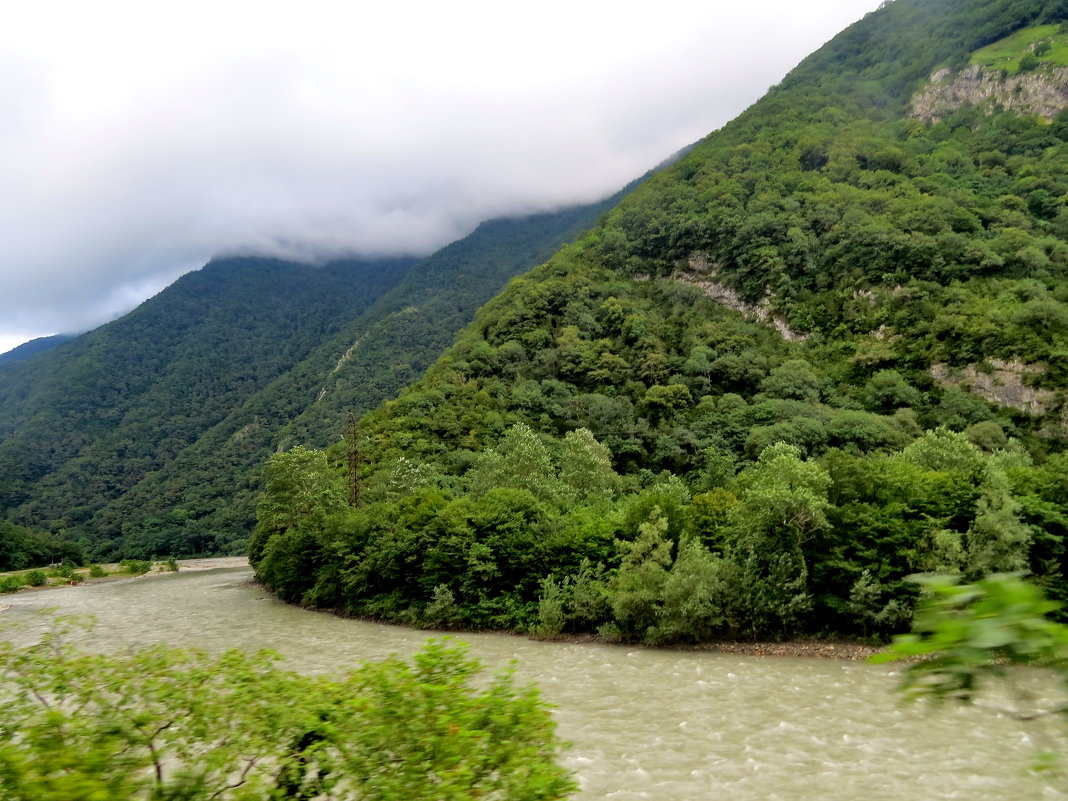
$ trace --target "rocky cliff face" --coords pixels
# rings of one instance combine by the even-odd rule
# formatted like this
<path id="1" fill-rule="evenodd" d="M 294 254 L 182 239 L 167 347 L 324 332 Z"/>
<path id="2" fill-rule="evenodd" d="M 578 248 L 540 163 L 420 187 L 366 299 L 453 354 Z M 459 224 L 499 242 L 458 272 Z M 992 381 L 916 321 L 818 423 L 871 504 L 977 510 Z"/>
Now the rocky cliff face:
<path id="1" fill-rule="evenodd" d="M 1001 71 L 985 69 L 978 65 L 971 65 L 955 76 L 947 68 L 933 73 L 928 85 L 913 97 L 911 103 L 912 115 L 928 122 L 935 122 L 968 103 L 984 109 L 989 113 L 1000 107 L 1023 115 L 1037 115 L 1050 120 L 1068 106 L 1068 67 L 1045 69 L 1006 77 Z"/>
<path id="2" fill-rule="evenodd" d="M 933 364 L 930 369 L 931 376 L 943 387 L 959 387 L 973 392 L 986 400 L 1004 407 L 1009 407 L 1037 416 L 1045 415 L 1056 403 L 1056 394 L 1049 390 L 1031 387 L 1025 381 L 1025 376 L 1045 373 L 1044 366 L 1026 364 L 1018 360 L 1009 361 L 989 358 L 986 365 L 969 365 L 956 370 L 944 364 Z"/>

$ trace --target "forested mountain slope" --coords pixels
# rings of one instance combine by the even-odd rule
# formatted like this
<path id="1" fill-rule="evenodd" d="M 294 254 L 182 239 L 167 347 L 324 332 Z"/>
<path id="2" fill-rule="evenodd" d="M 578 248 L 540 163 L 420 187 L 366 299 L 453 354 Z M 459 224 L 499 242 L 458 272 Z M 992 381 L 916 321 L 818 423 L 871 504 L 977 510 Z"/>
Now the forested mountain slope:
<path id="1" fill-rule="evenodd" d="M 99 557 L 240 552 L 252 526 L 259 466 L 270 453 L 295 439 L 325 446 L 339 439 L 347 412 L 364 413 L 419 376 L 481 305 L 510 277 L 547 259 L 558 247 L 592 225 L 621 195 L 604 201 L 548 213 L 488 221 L 469 236 L 425 258 L 335 264 L 313 267 L 261 259 L 219 260 L 186 277 L 126 317 L 50 353 L 0 370 L 0 474 L 3 507 L 11 520 L 61 534 Z"/>
<path id="2" fill-rule="evenodd" d="M 70 334 L 58 334 L 56 335 L 36 338 L 12 349 L 0 355 L 0 365 L 17 362 L 36 354 L 44 352 L 72 339 L 77 335 Z"/>
<path id="3" fill-rule="evenodd" d="M 168 460 L 227 415 L 232 407 L 285 371 L 404 277 L 413 260 L 349 261 L 316 267 L 268 259 L 219 259 L 185 276 L 126 316 L 45 353 L 0 368 L 0 502 L 21 522 L 62 521 L 74 525 Z"/>
<path id="4" fill-rule="evenodd" d="M 965 104 L 936 124 L 910 117 L 910 102 L 937 69 L 964 69 L 975 51 L 1034 26 L 1065 23 L 1068 4 L 1020 0 L 895 0 L 850 28 L 805 61 L 763 100 L 628 196 L 592 232 L 504 289 L 421 381 L 363 419 L 358 443 L 361 505 L 347 508 L 342 478 L 323 454 L 299 449 L 271 458 L 251 552 L 259 577 L 287 600 L 424 624 L 589 631 L 649 642 L 828 632 L 867 634 L 905 625 L 916 591 L 904 578 L 917 571 L 1030 570 L 1063 595 L 1068 509 L 1065 399 L 1068 368 L 1068 114 L 1045 119 Z"/>
<path id="5" fill-rule="evenodd" d="M 474 312 L 511 277 L 547 259 L 560 245 L 594 224 L 598 216 L 617 202 L 623 191 L 605 201 L 527 217 L 497 219 L 482 224 L 474 233 L 418 262 L 395 288 L 268 386 L 229 411 L 226 418 L 162 467 L 102 509 L 90 522 L 96 537 L 104 537 L 112 552 L 137 555 L 165 553 L 242 552 L 253 524 L 262 461 L 270 453 L 298 442 L 324 447 L 341 439 L 347 413 L 364 414 L 414 380 L 445 350 Z"/>

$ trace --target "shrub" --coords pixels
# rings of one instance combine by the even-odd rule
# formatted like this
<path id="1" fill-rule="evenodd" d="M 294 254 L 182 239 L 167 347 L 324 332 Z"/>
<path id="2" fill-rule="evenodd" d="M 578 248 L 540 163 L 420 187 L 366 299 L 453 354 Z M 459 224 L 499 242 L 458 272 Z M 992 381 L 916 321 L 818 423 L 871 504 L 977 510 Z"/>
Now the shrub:
<path id="1" fill-rule="evenodd" d="M 438 628 L 448 629 L 457 627 L 463 620 L 463 611 L 457 604 L 453 593 L 445 584 L 435 587 L 432 600 L 423 611 L 423 619 L 428 626 Z"/>
<path id="2" fill-rule="evenodd" d="M 89 567 L 89 577 L 96 578 L 106 577 L 109 573 L 104 568 L 97 564 L 94 564 Z"/>
<path id="3" fill-rule="evenodd" d="M 17 591 L 23 587 L 23 581 L 17 576 L 7 576 L 0 580 L 0 592 L 6 593 Z"/>
<path id="4" fill-rule="evenodd" d="M 27 572 L 24 577 L 27 584 L 32 587 L 39 587 L 45 585 L 47 582 L 47 577 L 44 571 L 39 569 L 35 569 Z"/>
<path id="5" fill-rule="evenodd" d="M 152 566 L 151 562 L 146 560 L 124 559 L 119 562 L 119 567 L 122 572 L 132 575 L 142 575 L 148 572 Z"/>
<path id="6" fill-rule="evenodd" d="M 49 570 L 48 575 L 59 578 L 69 579 L 74 577 L 76 565 L 69 560 L 64 560 L 61 564 L 54 566 Z"/>
<path id="7" fill-rule="evenodd" d="M 1028 53 L 1021 58 L 1018 70 L 1021 74 L 1035 70 L 1039 66 L 1040 62 L 1039 58 L 1034 55 L 1034 53 Z"/>
<path id="8" fill-rule="evenodd" d="M 566 621 L 564 606 L 563 587 L 550 576 L 544 578 L 541 585 L 542 592 L 538 604 L 538 619 L 534 632 L 537 636 L 545 638 L 553 638 L 560 634 Z"/>

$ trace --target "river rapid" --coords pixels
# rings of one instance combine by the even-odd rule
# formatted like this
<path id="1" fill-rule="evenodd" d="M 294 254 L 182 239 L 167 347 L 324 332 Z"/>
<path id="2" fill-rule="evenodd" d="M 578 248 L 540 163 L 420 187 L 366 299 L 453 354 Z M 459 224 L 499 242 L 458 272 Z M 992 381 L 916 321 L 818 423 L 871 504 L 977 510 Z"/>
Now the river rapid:
<path id="1" fill-rule="evenodd" d="M 722 798 L 737 801 L 898 801 L 1068 799 L 1068 777 L 1032 774 L 1027 769 L 1043 747 L 1068 751 L 1060 726 L 1019 722 L 990 711 L 952 707 L 902 706 L 894 692 L 894 669 L 844 661 L 645 649 L 612 645 L 540 642 L 507 635 L 463 634 L 474 655 L 492 669 L 515 661 L 519 678 L 538 683 L 544 698 L 555 705 L 560 734 L 573 745 L 562 758 L 581 784 L 578 800 L 681 801 Z M 9 595 L 0 622 L 22 620 L 38 627 L 35 613 L 45 609 L 96 616 L 99 625 L 86 637 L 85 646 L 110 649 L 161 643 L 212 650 L 269 648 L 281 653 L 288 668 L 311 672 L 332 671 L 394 654 L 408 657 L 427 640 L 428 632 L 338 618 L 282 604 L 251 583 L 249 568 L 228 568 Z"/>

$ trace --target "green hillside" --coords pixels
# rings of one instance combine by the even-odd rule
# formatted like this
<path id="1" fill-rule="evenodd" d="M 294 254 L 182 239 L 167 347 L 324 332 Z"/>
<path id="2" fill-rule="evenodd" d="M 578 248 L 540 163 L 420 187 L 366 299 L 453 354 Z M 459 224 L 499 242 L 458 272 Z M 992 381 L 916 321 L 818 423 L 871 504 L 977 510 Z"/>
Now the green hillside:
<path id="1" fill-rule="evenodd" d="M 337 263 L 318 268 L 262 259 L 219 260 L 182 279 L 126 317 L 51 352 L 0 369 L 0 507 L 10 519 L 76 542 L 96 558 L 241 552 L 252 527 L 260 464 L 270 453 L 295 441 L 325 446 L 339 439 L 347 412 L 364 413 L 412 381 L 450 344 L 456 333 L 508 278 L 545 260 L 564 242 L 574 238 L 619 200 L 619 195 L 605 201 L 543 214 L 486 222 L 469 236 L 424 259 Z"/>
<path id="2" fill-rule="evenodd" d="M 906 575 L 943 569 L 976 576 L 997 570 L 1029 570 L 1062 595 L 1068 514 L 1068 207 L 1068 116 L 1043 120 L 965 108 L 933 126 L 906 117 L 910 97 L 938 66 L 966 64 L 976 50 L 1034 24 L 1058 24 L 1068 17 L 1068 3 L 897 0 L 856 24 L 806 60 L 754 107 L 624 199 L 595 230 L 503 290 L 421 380 L 363 419 L 358 444 L 360 506 L 345 504 L 344 445 L 324 454 L 297 448 L 270 460 L 251 553 L 259 577 L 286 600 L 425 625 L 600 633 L 648 643 L 833 632 L 868 636 L 906 626 L 916 592 Z"/>
<path id="3" fill-rule="evenodd" d="M 1033 69 L 1041 65 L 1058 66 L 1068 66 L 1068 26 L 1063 24 L 1035 26 L 1018 31 L 1003 39 L 979 50 L 972 56 L 972 62 L 984 67 L 1004 70 L 1009 74 L 1018 74 L 1021 70 L 1021 65 Z"/>

